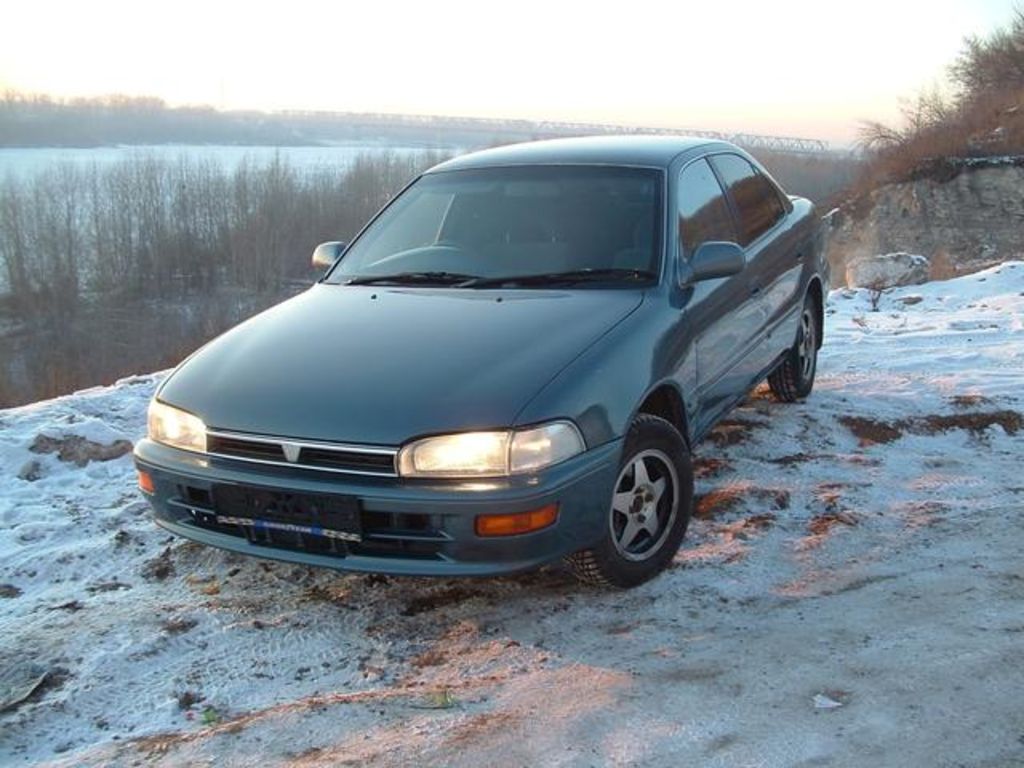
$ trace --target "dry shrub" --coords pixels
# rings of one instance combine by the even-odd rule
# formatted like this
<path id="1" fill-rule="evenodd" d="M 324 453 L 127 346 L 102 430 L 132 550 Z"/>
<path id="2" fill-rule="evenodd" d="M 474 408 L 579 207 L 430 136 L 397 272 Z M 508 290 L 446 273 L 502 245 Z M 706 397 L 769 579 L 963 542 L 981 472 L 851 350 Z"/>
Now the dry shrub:
<path id="1" fill-rule="evenodd" d="M 984 38 L 968 37 L 959 56 L 949 69 L 949 80 L 954 94 L 949 98 L 937 88 L 924 91 L 904 107 L 902 126 L 891 126 L 875 121 L 862 124 L 860 142 L 868 157 L 863 172 L 852 187 L 852 198 L 863 204 L 850 206 L 854 216 L 864 207 L 863 200 L 871 190 L 885 184 L 917 179 L 930 179 L 940 182 L 952 179 L 970 165 L 949 161 L 950 158 L 977 158 L 1019 154 L 1024 148 L 1024 9 L 1017 9 L 1008 25 Z"/>

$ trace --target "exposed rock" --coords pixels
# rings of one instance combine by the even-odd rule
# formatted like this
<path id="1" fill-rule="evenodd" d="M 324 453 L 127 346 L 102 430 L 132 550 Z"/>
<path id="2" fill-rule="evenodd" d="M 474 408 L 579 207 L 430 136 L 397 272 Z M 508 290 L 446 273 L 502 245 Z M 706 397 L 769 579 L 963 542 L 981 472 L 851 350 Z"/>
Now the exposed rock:
<path id="1" fill-rule="evenodd" d="M 846 283 L 851 286 L 873 288 L 878 290 L 899 286 L 920 284 L 929 281 L 930 261 L 924 256 L 902 252 L 855 258 L 846 265 Z"/>
<path id="2" fill-rule="evenodd" d="M 115 459 L 132 451 L 133 445 L 129 440 L 117 440 L 111 444 L 105 445 L 91 441 L 78 435 L 69 435 L 59 438 L 54 438 L 40 433 L 36 437 L 29 450 L 35 453 L 57 453 L 60 461 L 73 463 L 82 468 L 92 461 L 107 461 Z"/>
<path id="3" fill-rule="evenodd" d="M 840 222 L 830 237 L 828 252 L 837 283 L 846 272 L 846 265 L 857 259 L 883 253 L 905 252 L 924 255 L 930 262 L 930 279 L 946 279 L 985 268 L 1007 260 L 1024 258 L 1024 169 L 1019 158 L 1008 157 L 977 162 L 967 159 L 947 159 L 942 166 L 944 172 L 922 173 L 905 182 L 883 186 L 844 208 Z"/>
<path id="4" fill-rule="evenodd" d="M 30 460 L 23 465 L 18 474 L 18 478 L 30 482 L 34 482 L 41 478 L 42 474 L 40 461 Z"/>
<path id="5" fill-rule="evenodd" d="M 0 585 L 0 598 L 11 599 L 19 597 L 22 593 L 22 590 L 14 585 L 5 583 Z"/>

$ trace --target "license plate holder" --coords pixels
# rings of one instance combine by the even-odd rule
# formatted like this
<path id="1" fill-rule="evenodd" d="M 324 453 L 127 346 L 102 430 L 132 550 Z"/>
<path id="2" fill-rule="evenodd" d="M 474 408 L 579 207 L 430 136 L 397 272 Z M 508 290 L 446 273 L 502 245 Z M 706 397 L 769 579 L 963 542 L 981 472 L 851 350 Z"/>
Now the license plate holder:
<path id="1" fill-rule="evenodd" d="M 300 493 L 236 486 L 216 486 L 213 493 L 214 507 L 218 523 L 248 526 L 257 529 L 281 530 L 357 542 L 362 540 L 359 502 L 356 497 L 330 494 Z"/>

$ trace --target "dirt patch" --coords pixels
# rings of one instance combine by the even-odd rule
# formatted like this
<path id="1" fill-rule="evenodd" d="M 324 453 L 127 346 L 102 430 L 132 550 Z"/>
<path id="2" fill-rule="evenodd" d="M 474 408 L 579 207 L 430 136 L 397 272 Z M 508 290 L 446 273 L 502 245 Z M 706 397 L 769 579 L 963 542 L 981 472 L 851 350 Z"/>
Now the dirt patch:
<path id="1" fill-rule="evenodd" d="M 176 696 L 178 707 L 182 710 L 186 710 L 203 701 L 204 700 L 204 696 L 196 692 L 186 690 Z"/>
<path id="2" fill-rule="evenodd" d="M 790 494 L 788 490 L 757 487 L 744 484 L 734 484 L 716 488 L 705 494 L 698 496 L 695 502 L 693 516 L 699 519 L 713 519 L 736 509 L 749 500 L 759 506 L 769 505 L 773 510 L 787 510 L 791 502 Z"/>
<path id="3" fill-rule="evenodd" d="M 753 534 L 759 533 L 771 527 L 776 522 L 776 515 L 769 513 L 764 513 L 751 516 L 721 527 L 719 533 L 725 542 L 739 541 L 743 542 L 749 540 Z"/>
<path id="4" fill-rule="evenodd" d="M 949 401 L 955 408 L 967 408 L 976 407 L 980 405 L 990 405 L 994 402 L 989 398 L 976 394 L 963 394 L 950 397 Z"/>
<path id="5" fill-rule="evenodd" d="M 448 661 L 448 656 L 444 651 L 436 648 L 431 648 L 412 659 L 411 663 L 413 667 L 420 669 L 428 667 L 432 667 L 441 666 Z"/>
<path id="6" fill-rule="evenodd" d="M 62 610 L 74 613 L 84 608 L 83 604 L 77 600 L 73 600 L 65 603 L 49 607 L 47 610 L 52 611 Z"/>
<path id="7" fill-rule="evenodd" d="M 839 512 L 841 495 L 840 491 L 847 487 L 843 484 L 837 484 L 828 483 L 821 484 L 815 488 L 814 495 L 816 502 L 822 506 L 826 513 L 834 513 Z"/>
<path id="8" fill-rule="evenodd" d="M 131 589 L 131 585 L 126 583 L 115 580 L 99 582 L 86 586 L 86 591 L 92 594 Z"/>
<path id="9" fill-rule="evenodd" d="M 174 565 L 171 558 L 171 547 L 166 547 L 159 555 L 147 561 L 143 566 L 141 572 L 144 579 L 152 581 L 163 581 L 174 574 Z"/>
<path id="10" fill-rule="evenodd" d="M 719 423 L 706 438 L 715 445 L 720 448 L 736 445 L 746 442 L 754 430 L 768 426 L 765 422 L 736 419 L 726 419 Z"/>
<path id="11" fill-rule="evenodd" d="M 903 433 L 897 425 L 865 417 L 847 416 L 840 416 L 839 420 L 841 424 L 851 431 L 863 446 L 875 444 L 885 444 L 890 443 L 902 437 Z"/>
<path id="12" fill-rule="evenodd" d="M 438 592 L 413 598 L 401 612 L 401 615 L 409 617 L 432 611 L 482 596 L 482 592 L 460 586 L 455 586 Z"/>
<path id="13" fill-rule="evenodd" d="M 920 417 L 889 422 L 864 417 L 850 416 L 839 416 L 840 423 L 847 427 L 860 442 L 861 446 L 890 443 L 898 439 L 908 432 L 918 434 L 931 435 L 956 429 L 964 430 L 976 435 L 982 434 L 990 427 L 998 425 L 1009 435 L 1014 435 L 1024 427 L 1024 417 L 1021 413 L 1010 410 L 949 414 L 934 414 Z"/>
<path id="14" fill-rule="evenodd" d="M 693 464 L 693 470 L 695 479 L 707 479 L 717 477 L 728 471 L 733 470 L 733 463 L 723 458 L 707 457 L 696 459 Z"/>
<path id="15" fill-rule="evenodd" d="M 862 467 L 877 467 L 882 465 L 882 460 L 878 458 L 861 455 L 861 454 L 854 453 L 842 455 L 840 458 L 847 463 Z"/>
<path id="16" fill-rule="evenodd" d="M 0 584 L 0 598 L 11 599 L 19 597 L 22 593 L 22 589 L 10 584 Z"/>
<path id="17" fill-rule="evenodd" d="M 344 581 L 323 584 L 313 584 L 305 589 L 304 595 L 307 599 L 317 602 L 327 603 L 341 607 L 352 609 L 357 608 L 351 601 L 352 591 Z"/>
<path id="18" fill-rule="evenodd" d="M 915 422 L 925 434 L 934 434 L 955 429 L 962 429 L 975 434 L 980 434 L 992 426 L 999 425 L 1007 434 L 1014 435 L 1024 427 L 1024 416 L 1019 412 L 1008 410 L 967 413 L 948 415 L 929 415 Z"/>
<path id="19" fill-rule="evenodd" d="M 824 458 L 821 454 L 811 454 L 801 453 L 787 455 L 766 460 L 770 463 L 785 466 L 791 466 L 809 462 Z"/>
<path id="20" fill-rule="evenodd" d="M 915 501 L 899 506 L 898 511 L 903 518 L 907 528 L 914 529 L 929 527 L 942 523 L 951 509 L 949 505 L 942 502 L 932 501 Z"/>
<path id="21" fill-rule="evenodd" d="M 840 525 L 851 527 L 858 525 L 858 519 L 850 513 L 844 512 L 830 512 L 813 517 L 808 524 L 808 531 L 815 536 L 826 536 L 835 526 Z"/>
<path id="22" fill-rule="evenodd" d="M 730 486 L 724 486 L 697 497 L 694 507 L 693 516 L 699 519 L 713 519 L 733 510 L 743 503 L 746 489 L 742 487 Z"/>
<path id="23" fill-rule="evenodd" d="M 774 510 L 785 510 L 790 507 L 791 499 L 789 491 L 782 489 L 767 489 L 757 488 L 752 491 L 753 496 L 758 502 L 770 504 Z"/>
<path id="24" fill-rule="evenodd" d="M 850 528 L 856 527 L 859 523 L 859 518 L 853 513 L 846 511 L 835 510 L 816 514 L 807 522 L 807 534 L 795 542 L 794 547 L 797 552 L 806 553 L 821 547 L 827 542 L 837 529 L 841 527 Z"/>
<path id="25" fill-rule="evenodd" d="M 129 440 L 118 440 L 111 444 L 105 445 L 91 441 L 78 435 L 71 435 L 60 438 L 53 438 L 39 433 L 29 448 L 30 452 L 46 454 L 57 453 L 59 461 L 72 463 L 82 468 L 92 461 L 110 461 L 131 452 L 133 445 Z"/>
<path id="26" fill-rule="evenodd" d="M 197 625 L 197 621 L 193 619 L 167 619 L 161 623 L 161 629 L 168 634 L 173 635 L 183 634 L 191 630 Z"/>
<path id="27" fill-rule="evenodd" d="M 757 530 L 764 530 L 773 525 L 776 520 L 776 515 L 769 513 L 754 515 L 743 521 L 744 528 L 749 528 Z"/>

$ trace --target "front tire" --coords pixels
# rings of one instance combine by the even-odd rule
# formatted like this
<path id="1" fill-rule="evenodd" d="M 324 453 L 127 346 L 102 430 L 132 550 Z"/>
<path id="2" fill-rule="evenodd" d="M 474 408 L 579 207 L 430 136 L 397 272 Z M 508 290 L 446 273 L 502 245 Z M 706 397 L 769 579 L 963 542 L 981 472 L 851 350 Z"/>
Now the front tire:
<path id="1" fill-rule="evenodd" d="M 776 398 L 783 402 L 793 402 L 804 399 L 811 393 L 815 380 L 818 343 L 820 332 L 816 299 L 809 293 L 805 299 L 796 338 L 792 347 L 775 370 L 768 377 L 769 387 Z"/>
<path id="2" fill-rule="evenodd" d="M 690 455 L 682 436 L 669 422 L 650 414 L 641 414 L 634 421 L 627 434 L 602 539 L 594 547 L 573 554 L 566 560 L 576 576 L 585 583 L 622 588 L 636 586 L 652 578 L 665 568 L 679 549 L 690 519 L 693 497 L 693 476 Z"/>

